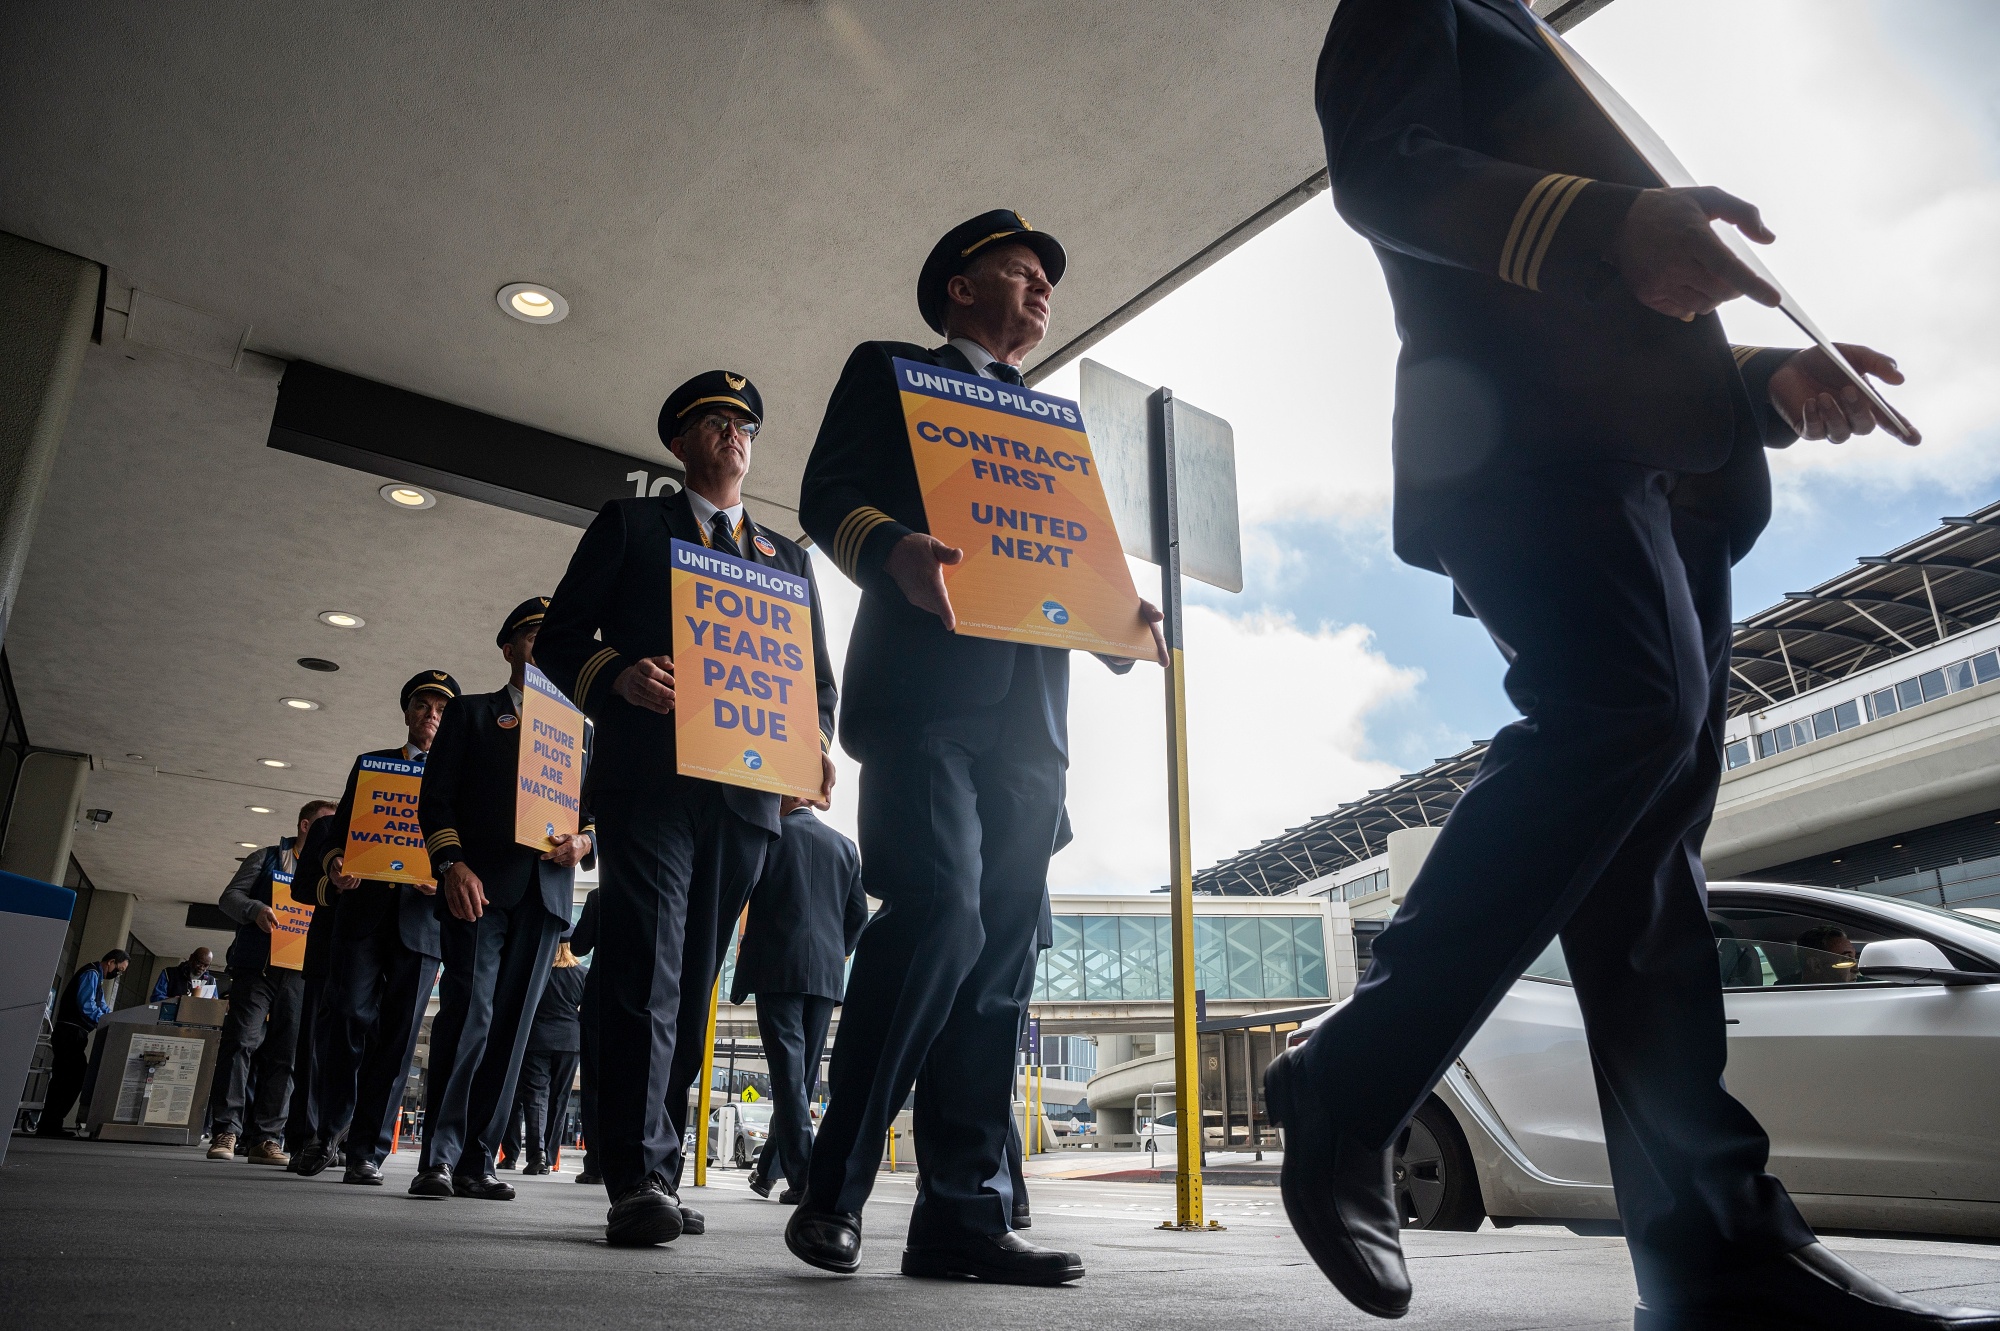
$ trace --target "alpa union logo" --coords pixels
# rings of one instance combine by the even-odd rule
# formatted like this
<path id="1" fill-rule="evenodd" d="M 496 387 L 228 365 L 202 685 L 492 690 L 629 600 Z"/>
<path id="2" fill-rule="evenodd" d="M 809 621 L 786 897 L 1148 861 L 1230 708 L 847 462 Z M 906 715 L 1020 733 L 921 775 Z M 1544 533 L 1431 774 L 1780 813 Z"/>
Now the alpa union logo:
<path id="1" fill-rule="evenodd" d="M 1052 624 L 1063 625 L 1067 623 L 1070 617 L 1067 609 L 1059 601 L 1049 600 L 1042 603 L 1041 612 Z"/>
<path id="2" fill-rule="evenodd" d="M 404 867 L 404 862 L 400 860 L 393 860 L 390 865 L 391 871 L 401 871 Z"/>
<path id="3" fill-rule="evenodd" d="M 761 769 L 764 761 L 759 752 L 753 749 L 746 749 L 743 754 L 743 761 L 748 769 L 754 771 Z"/>

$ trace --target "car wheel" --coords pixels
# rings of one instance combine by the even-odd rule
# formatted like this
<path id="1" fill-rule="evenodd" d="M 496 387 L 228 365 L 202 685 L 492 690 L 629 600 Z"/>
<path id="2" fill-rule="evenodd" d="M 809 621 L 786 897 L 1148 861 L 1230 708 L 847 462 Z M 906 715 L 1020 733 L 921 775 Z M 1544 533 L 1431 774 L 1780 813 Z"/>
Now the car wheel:
<path id="1" fill-rule="evenodd" d="M 1450 1112 L 1434 1098 L 1418 1109 L 1395 1146 L 1393 1161 L 1394 1188 L 1404 1228 L 1470 1231 L 1478 1229 L 1484 1218 L 1483 1202 L 1470 1152 Z"/>
<path id="2" fill-rule="evenodd" d="M 739 1136 L 736 1141 L 732 1155 L 731 1167 L 739 1169 L 747 1169 L 749 1165 L 749 1156 L 744 1139 Z"/>

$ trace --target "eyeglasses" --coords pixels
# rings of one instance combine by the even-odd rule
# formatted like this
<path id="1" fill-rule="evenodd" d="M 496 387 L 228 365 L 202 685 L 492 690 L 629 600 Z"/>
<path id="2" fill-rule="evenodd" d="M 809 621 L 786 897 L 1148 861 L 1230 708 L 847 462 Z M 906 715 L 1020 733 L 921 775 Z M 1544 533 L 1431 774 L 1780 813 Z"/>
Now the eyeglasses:
<path id="1" fill-rule="evenodd" d="M 701 427 L 720 435 L 725 435 L 732 430 L 740 434 L 747 440 L 753 440 L 759 432 L 761 427 L 759 422 L 735 418 L 716 413 L 710 413 L 701 418 L 698 423 Z"/>

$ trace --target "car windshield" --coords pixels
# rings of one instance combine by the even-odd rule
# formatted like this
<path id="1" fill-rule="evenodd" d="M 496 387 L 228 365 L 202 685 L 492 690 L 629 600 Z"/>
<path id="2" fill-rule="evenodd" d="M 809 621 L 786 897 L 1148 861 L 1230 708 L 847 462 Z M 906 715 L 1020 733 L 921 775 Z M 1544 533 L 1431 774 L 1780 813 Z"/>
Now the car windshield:
<path id="1" fill-rule="evenodd" d="M 748 1124 L 763 1124 L 769 1122 L 772 1116 L 772 1107 L 766 1102 L 740 1102 L 735 1105 L 740 1120 Z"/>
<path id="2" fill-rule="evenodd" d="M 1943 918 L 1959 924 L 1967 924 L 2000 935 L 2000 921 L 1963 911 L 1936 906 L 1899 897 L 1898 905 L 1922 911 L 1930 915 Z"/>

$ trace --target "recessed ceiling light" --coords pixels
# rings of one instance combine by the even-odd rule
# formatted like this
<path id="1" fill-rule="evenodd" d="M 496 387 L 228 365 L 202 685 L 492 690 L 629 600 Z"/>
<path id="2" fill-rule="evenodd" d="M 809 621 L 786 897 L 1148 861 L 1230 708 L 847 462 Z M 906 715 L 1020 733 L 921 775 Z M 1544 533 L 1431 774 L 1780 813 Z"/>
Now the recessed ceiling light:
<path id="1" fill-rule="evenodd" d="M 353 629 L 364 627 L 367 622 L 360 616 L 351 612 L 330 610 L 319 613 L 316 617 L 319 622 L 336 628 Z"/>
<path id="2" fill-rule="evenodd" d="M 244 807 L 252 813 L 261 814 L 269 814 L 273 812 L 272 808 L 266 806 L 256 805 L 249 805 Z"/>
<path id="3" fill-rule="evenodd" d="M 289 762 L 272 758 L 266 758 L 258 760 L 259 764 L 269 768 L 282 769 L 288 768 L 293 765 Z"/>
<path id="4" fill-rule="evenodd" d="M 257 843 L 249 841 L 240 841 L 235 844 L 239 847 L 247 849 L 257 849 Z"/>
<path id="5" fill-rule="evenodd" d="M 302 657 L 297 659 L 297 664 L 304 668 L 319 672 L 337 672 L 340 668 L 337 663 L 322 658 L 312 657 Z"/>
<path id="6" fill-rule="evenodd" d="M 388 503 L 400 508 L 415 510 L 428 509 L 436 505 L 436 497 L 424 489 L 409 484 L 393 483 L 380 488 L 379 493 Z"/>
<path id="7" fill-rule="evenodd" d="M 568 302 L 563 296 L 546 286 L 536 283 L 513 283 L 502 287 L 496 295 L 497 302 L 508 315 L 521 321 L 536 324 L 549 324 L 562 321 L 569 312 Z"/>
<path id="8" fill-rule="evenodd" d="M 303 711 L 319 710 L 320 704 L 316 701 L 300 697 L 287 697 L 280 700 L 288 708 Z"/>
<path id="9" fill-rule="evenodd" d="M 129 753 L 125 755 L 126 760 L 139 761 L 145 761 L 145 755 L 137 753 Z"/>

